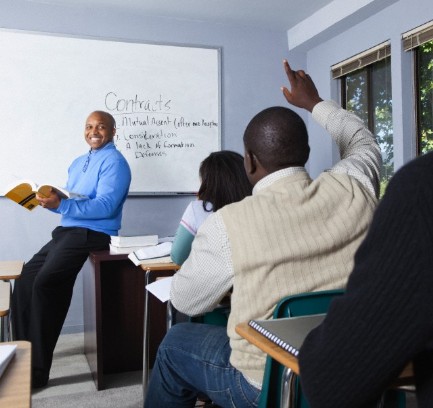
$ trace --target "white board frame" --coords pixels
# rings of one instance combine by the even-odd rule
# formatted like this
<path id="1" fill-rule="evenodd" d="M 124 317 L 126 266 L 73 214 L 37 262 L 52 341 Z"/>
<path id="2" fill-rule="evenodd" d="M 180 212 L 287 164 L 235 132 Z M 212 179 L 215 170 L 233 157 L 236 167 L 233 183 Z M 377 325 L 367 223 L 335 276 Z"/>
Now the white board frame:
<path id="1" fill-rule="evenodd" d="M 88 147 L 83 136 L 84 123 L 88 114 L 94 110 L 103 110 L 111 112 L 117 121 L 116 145 L 130 163 L 133 176 L 129 195 L 147 195 L 194 194 L 199 186 L 198 168 L 201 161 L 211 152 L 221 149 L 221 47 L 146 42 L 113 38 L 104 38 L 4 29 L 0 29 L 0 87 L 6 96 L 0 100 L 0 193 L 4 191 L 3 187 L 16 179 L 32 179 L 37 183 L 48 182 L 63 186 L 67 178 L 67 168 L 74 158 L 87 152 Z M 15 52 L 19 47 L 12 48 L 15 37 L 19 39 L 17 44 L 24 47 L 23 37 L 35 43 L 23 52 Z M 137 57 L 139 50 L 145 55 Z M 46 41 L 45 48 L 38 49 Z"/>

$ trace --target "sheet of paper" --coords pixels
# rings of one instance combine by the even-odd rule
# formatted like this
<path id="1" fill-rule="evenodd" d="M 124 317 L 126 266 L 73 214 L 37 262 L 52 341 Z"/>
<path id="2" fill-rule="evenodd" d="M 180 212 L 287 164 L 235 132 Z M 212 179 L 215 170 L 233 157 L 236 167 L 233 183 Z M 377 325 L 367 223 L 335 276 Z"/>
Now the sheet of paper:
<path id="1" fill-rule="evenodd" d="M 170 298 L 170 289 L 172 278 L 173 277 L 167 277 L 165 278 L 161 278 L 150 284 L 146 285 L 146 289 L 159 299 L 161 302 L 165 302 L 169 300 Z"/>
<path id="2" fill-rule="evenodd" d="M 3 344 L 1 345 L 0 346 L 0 376 L 2 375 L 15 353 L 17 345 L 11 345 Z"/>

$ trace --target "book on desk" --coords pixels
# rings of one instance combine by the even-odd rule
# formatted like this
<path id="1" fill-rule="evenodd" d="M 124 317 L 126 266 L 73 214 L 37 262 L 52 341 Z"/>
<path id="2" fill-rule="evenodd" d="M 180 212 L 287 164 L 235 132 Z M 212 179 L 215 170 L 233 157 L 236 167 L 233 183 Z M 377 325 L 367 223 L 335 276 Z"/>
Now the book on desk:
<path id="1" fill-rule="evenodd" d="M 138 235 L 136 236 L 111 236 L 110 244 L 110 248 L 113 247 L 119 248 L 132 247 L 138 247 L 153 246 L 158 244 L 158 235 Z"/>
<path id="2" fill-rule="evenodd" d="M 266 320 L 250 320 L 248 324 L 264 336 L 277 345 L 293 355 L 298 356 L 300 349 L 305 338 L 311 330 L 318 326 L 324 319 L 326 315 L 324 314 L 316 314 L 314 315 L 282 318 Z"/>
<path id="3" fill-rule="evenodd" d="M 172 261 L 170 255 L 172 246 L 172 242 L 164 242 L 157 245 L 138 249 L 138 250 L 131 252 L 127 257 L 137 266 L 142 264 L 159 263 L 171 263 Z"/>

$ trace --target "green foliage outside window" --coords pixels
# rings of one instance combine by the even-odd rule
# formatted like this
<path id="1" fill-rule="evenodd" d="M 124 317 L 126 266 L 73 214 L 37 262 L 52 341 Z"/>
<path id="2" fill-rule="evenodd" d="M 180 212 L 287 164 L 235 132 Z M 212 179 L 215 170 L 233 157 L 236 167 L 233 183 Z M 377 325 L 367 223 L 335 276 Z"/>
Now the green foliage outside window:
<path id="1" fill-rule="evenodd" d="M 424 154 L 433 150 L 433 40 L 422 45 L 417 48 L 418 85 L 418 154 Z"/>
<path id="2" fill-rule="evenodd" d="M 390 56 L 384 59 L 350 74 L 345 77 L 346 109 L 355 113 L 367 124 L 369 129 L 376 137 L 381 150 L 383 163 L 381 168 L 380 193 L 381 197 L 384 192 L 387 184 L 394 172 L 392 108 L 391 75 Z"/>

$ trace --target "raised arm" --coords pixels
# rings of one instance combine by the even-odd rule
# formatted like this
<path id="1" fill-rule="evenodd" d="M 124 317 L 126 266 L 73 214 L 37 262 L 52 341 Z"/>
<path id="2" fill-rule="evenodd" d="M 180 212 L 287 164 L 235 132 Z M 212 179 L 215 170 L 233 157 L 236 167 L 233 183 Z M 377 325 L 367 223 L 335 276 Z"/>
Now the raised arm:
<path id="1" fill-rule="evenodd" d="M 287 101 L 293 105 L 311 111 L 314 119 L 327 130 L 339 148 L 341 160 L 331 168 L 329 172 L 348 174 L 356 179 L 377 197 L 379 193 L 380 171 L 382 160 L 380 150 L 375 137 L 368 129 L 361 119 L 341 107 L 333 101 L 323 101 L 318 92 L 314 83 L 308 74 L 301 70 L 293 71 L 285 59 L 283 63 L 291 89 L 285 87 L 281 88 Z"/>

